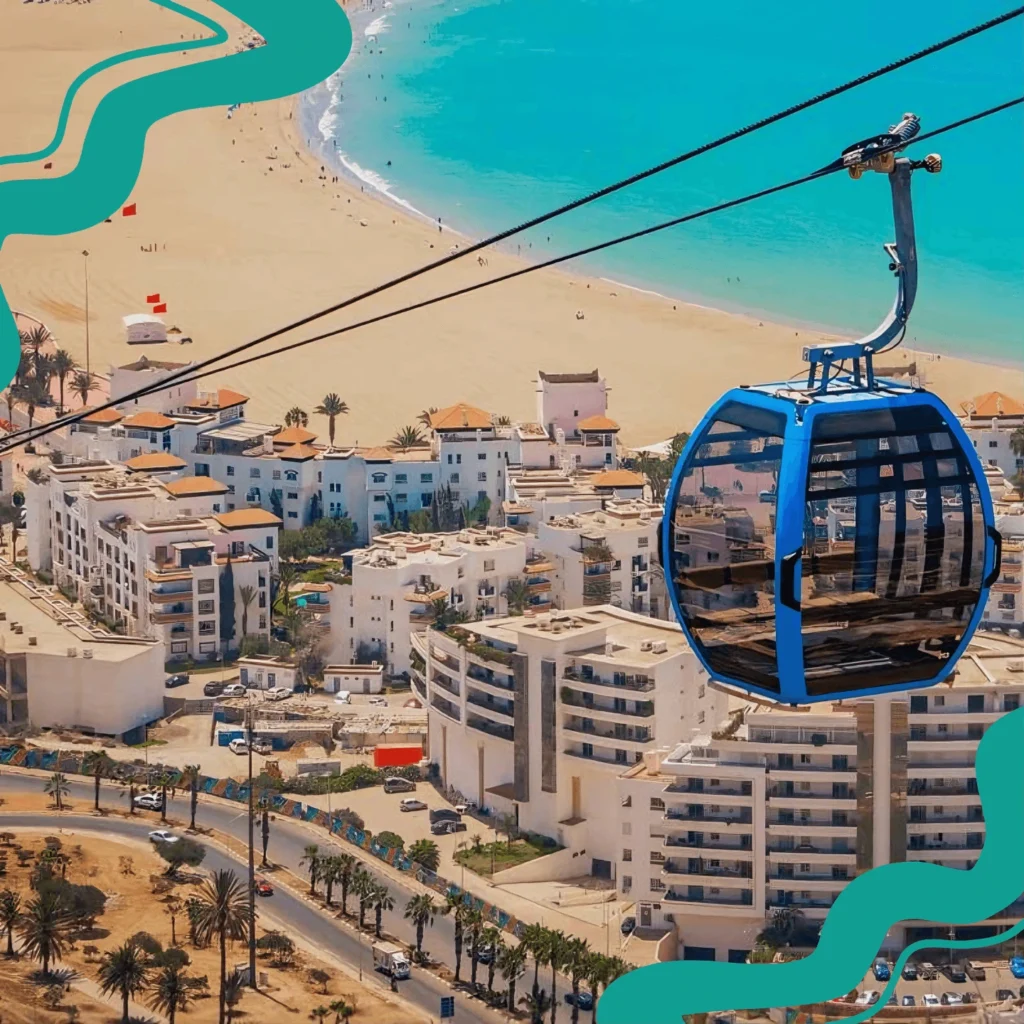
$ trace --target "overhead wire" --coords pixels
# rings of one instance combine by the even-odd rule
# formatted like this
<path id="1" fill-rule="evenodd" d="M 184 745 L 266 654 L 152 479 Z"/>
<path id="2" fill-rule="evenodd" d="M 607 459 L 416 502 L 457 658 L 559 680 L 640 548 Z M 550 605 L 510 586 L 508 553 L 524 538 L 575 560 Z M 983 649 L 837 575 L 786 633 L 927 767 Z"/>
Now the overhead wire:
<path id="1" fill-rule="evenodd" d="M 1024 15 L 1024 6 L 1019 6 L 857 77 L 660 163 L 472 244 L 465 248 L 422 266 L 227 350 L 164 378 L 160 390 L 166 389 L 193 373 L 336 312 L 537 226 L 737 140 L 906 66 L 951 47 Z M 97 412 L 147 394 L 152 390 L 141 389 L 90 410 Z M 66 418 L 63 423 L 75 422 Z"/>
<path id="2" fill-rule="evenodd" d="M 189 383 L 356 330 L 554 266 L 686 223 L 823 178 L 845 168 L 833 164 L 797 178 L 599 243 L 435 296 L 326 332 L 199 373 L 191 372 L 171 384 L 165 379 L 94 409 L 84 409 L 70 416 L 8 435 L 0 447 L 1 453 L 79 421 L 101 409 L 124 403 L 134 398 L 166 390 L 171 386 Z M 913 138 L 907 145 L 918 144 L 1024 103 L 1024 95 L 968 116 Z M 883 352 L 895 347 L 890 344 Z"/>

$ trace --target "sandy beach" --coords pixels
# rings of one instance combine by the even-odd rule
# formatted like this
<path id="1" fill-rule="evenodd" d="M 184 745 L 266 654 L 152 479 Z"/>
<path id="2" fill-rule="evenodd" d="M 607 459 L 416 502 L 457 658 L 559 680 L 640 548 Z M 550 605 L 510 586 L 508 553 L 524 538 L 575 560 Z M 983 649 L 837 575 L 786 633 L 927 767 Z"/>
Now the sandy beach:
<path id="1" fill-rule="evenodd" d="M 89 250 L 91 362 L 94 370 L 136 359 L 142 349 L 125 345 L 120 317 L 147 310 L 146 295 L 157 291 L 168 305 L 166 321 L 194 340 L 190 346 L 148 346 L 146 355 L 178 361 L 204 358 L 445 254 L 459 240 L 327 170 L 308 152 L 293 98 L 227 112 L 222 108 L 185 113 L 159 123 L 149 135 L 143 171 L 131 198 L 139 212 L 72 236 L 10 238 L 0 252 L 0 278 L 11 306 L 46 321 L 63 347 L 85 362 L 85 291 L 82 250 Z M 249 417 L 276 423 L 293 404 L 311 411 L 327 391 L 337 391 L 351 408 L 338 430 L 343 443 L 380 443 L 427 408 L 465 401 L 508 416 L 532 419 L 535 371 L 600 370 L 613 388 L 609 406 L 627 444 L 647 444 L 694 425 L 708 405 L 729 385 L 782 378 L 801 370 L 800 348 L 821 334 L 682 303 L 574 273 L 545 271 L 235 371 L 209 383 L 230 384 L 250 395 Z M 7 4 L 0 18 L 0 130 L 6 152 L 35 149 L 50 140 L 65 90 L 76 74 L 95 61 L 128 48 L 193 36 L 193 23 L 141 0 L 94 0 L 89 4 Z M 488 251 L 484 266 L 473 256 L 308 328 L 298 339 L 521 266 L 510 254 Z M 74 164 L 91 109 L 112 84 L 176 62 L 208 59 L 216 51 L 206 50 L 111 69 L 89 84 L 75 103 L 66 140 L 45 171 L 39 163 L 0 167 L 0 179 L 63 172 Z M 995 388 L 1019 395 L 1024 389 L 1022 372 L 951 357 L 917 356 L 929 385 L 951 404 Z M 239 23 L 206 0 L 194 4 L 237 34 Z M 914 353 L 902 349 L 893 361 L 914 359 Z"/>

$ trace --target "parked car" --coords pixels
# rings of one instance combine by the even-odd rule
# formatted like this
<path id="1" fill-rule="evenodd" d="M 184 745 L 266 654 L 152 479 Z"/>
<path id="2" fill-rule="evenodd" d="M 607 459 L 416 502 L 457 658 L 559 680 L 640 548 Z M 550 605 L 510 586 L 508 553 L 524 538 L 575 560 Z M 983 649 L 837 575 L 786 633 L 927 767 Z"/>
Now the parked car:
<path id="1" fill-rule="evenodd" d="M 1024 957 L 1014 956 L 1009 961 L 1009 969 L 1013 977 L 1019 979 L 1024 978 Z"/>
<path id="2" fill-rule="evenodd" d="M 447 820 L 458 821 L 461 817 L 459 813 L 455 810 L 447 808 L 437 808 L 430 811 L 429 819 L 431 824 L 435 823 L 442 820 Z"/>
<path id="3" fill-rule="evenodd" d="M 891 1006 L 898 1006 L 898 1001 L 897 996 L 894 991 L 889 998 L 886 1005 Z"/>
<path id="4" fill-rule="evenodd" d="M 222 695 L 225 685 L 222 681 L 211 681 L 204 684 L 203 691 L 204 695 L 209 697 Z"/>
<path id="5" fill-rule="evenodd" d="M 252 748 L 255 753 L 262 755 L 268 755 L 272 753 L 273 749 L 271 741 L 261 738 L 253 739 Z"/>
<path id="6" fill-rule="evenodd" d="M 636 918 L 633 916 L 629 916 L 622 919 L 620 929 L 622 935 L 627 936 L 631 934 L 636 929 Z"/>
<path id="7" fill-rule="evenodd" d="M 248 751 L 248 745 L 245 739 L 237 738 L 229 742 L 228 747 L 231 752 L 237 754 L 246 754 Z"/>
<path id="8" fill-rule="evenodd" d="M 939 997 L 932 993 L 927 993 L 922 996 L 922 1006 L 936 1006 L 940 1005 Z"/>
<path id="9" fill-rule="evenodd" d="M 351 703 L 351 692 L 347 690 L 340 690 L 335 697 L 335 702 L 341 704 L 347 705 Z"/>
<path id="10" fill-rule="evenodd" d="M 880 997 L 880 993 L 876 990 L 868 990 L 861 993 L 856 999 L 854 1005 L 866 1006 L 875 1004 Z"/>
<path id="11" fill-rule="evenodd" d="M 458 832 L 467 830 L 467 826 L 464 822 L 446 819 L 433 823 L 430 827 L 431 835 L 440 835 L 453 834 Z"/>
<path id="12" fill-rule="evenodd" d="M 934 965 L 929 962 L 922 962 L 918 968 L 918 972 L 921 979 L 928 980 L 934 980 L 937 976 L 937 971 Z"/>
<path id="13" fill-rule="evenodd" d="M 951 1006 L 963 1004 L 963 997 L 959 994 L 955 992 L 944 992 L 941 997 L 941 1005 L 947 1005 Z"/>
<path id="14" fill-rule="evenodd" d="M 384 778 L 383 787 L 385 793 L 412 792 L 416 790 L 416 785 L 414 781 L 398 776 Z"/>
<path id="15" fill-rule="evenodd" d="M 494 951 L 490 946 L 485 946 L 477 952 L 477 960 L 478 964 L 489 965 L 494 958 Z"/>
<path id="16" fill-rule="evenodd" d="M 402 812 L 422 810 L 428 808 L 425 802 L 415 798 L 405 798 L 400 801 L 399 807 Z"/>
<path id="17" fill-rule="evenodd" d="M 166 843 L 175 843 L 179 841 L 179 837 L 173 835 L 170 831 L 164 830 L 156 830 L 149 833 L 148 839 L 155 844 Z"/>
<path id="18" fill-rule="evenodd" d="M 371 706 L 384 707 L 388 707 L 388 702 L 384 697 L 376 696 L 371 696 L 367 703 Z"/>
<path id="19" fill-rule="evenodd" d="M 1017 998 L 1012 990 L 1004 989 L 998 989 L 995 993 L 995 999 L 999 1001 L 1013 1000 L 1011 999 Z"/>
<path id="20" fill-rule="evenodd" d="M 160 794 L 154 793 L 145 793 L 137 795 L 134 799 L 134 803 L 136 807 L 148 810 L 160 810 L 162 807 L 162 798 Z"/>
<path id="21" fill-rule="evenodd" d="M 176 674 L 168 677 L 165 681 L 165 688 L 174 688 L 188 684 L 190 678 L 185 674 Z"/>
<path id="22" fill-rule="evenodd" d="M 891 971 L 888 962 L 883 959 L 879 958 L 873 964 L 872 970 L 875 980 L 880 981 L 888 981 L 891 977 Z"/>
<path id="23" fill-rule="evenodd" d="M 901 1005 L 906 1007 L 907 1006 L 915 1006 L 916 1004 L 915 997 L 912 995 L 904 995 L 901 1000 Z"/>
<path id="24" fill-rule="evenodd" d="M 223 696 L 228 697 L 245 696 L 247 691 L 245 686 L 240 683 L 233 683 L 225 686 L 221 692 Z"/>
<path id="25" fill-rule="evenodd" d="M 986 980 L 986 968 L 983 963 L 976 961 L 968 961 L 964 966 L 967 975 L 970 979 L 978 981 Z"/>
<path id="26" fill-rule="evenodd" d="M 274 890 L 270 883 L 261 877 L 257 876 L 254 880 L 255 891 L 258 896 L 267 897 L 274 895 Z"/>
<path id="27" fill-rule="evenodd" d="M 917 966 L 911 962 L 907 962 L 902 969 L 902 976 L 904 980 L 911 981 L 917 980 L 918 976 Z"/>
<path id="28" fill-rule="evenodd" d="M 584 989 L 580 989 L 578 996 L 574 999 L 572 992 L 565 993 L 565 1002 L 571 1006 L 575 1002 L 581 1011 L 590 1011 L 593 1007 L 593 997 L 591 993 Z"/>
<path id="29" fill-rule="evenodd" d="M 952 982 L 959 984 L 966 983 L 967 979 L 967 975 L 963 966 L 957 963 L 948 964 L 946 970 L 947 975 Z"/>
<path id="30" fill-rule="evenodd" d="M 274 701 L 279 701 L 287 699 L 291 696 L 293 691 L 285 687 L 270 687 L 265 692 L 265 696 L 267 700 Z"/>

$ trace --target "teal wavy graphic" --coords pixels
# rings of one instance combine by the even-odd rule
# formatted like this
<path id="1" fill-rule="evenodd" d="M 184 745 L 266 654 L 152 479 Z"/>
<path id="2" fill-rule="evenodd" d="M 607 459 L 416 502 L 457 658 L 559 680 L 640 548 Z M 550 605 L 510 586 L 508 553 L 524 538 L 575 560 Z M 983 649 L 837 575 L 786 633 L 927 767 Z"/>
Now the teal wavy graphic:
<path id="1" fill-rule="evenodd" d="M 977 751 L 976 774 L 986 820 L 986 839 L 975 866 L 968 872 L 925 863 L 897 863 L 874 868 L 849 883 L 834 903 L 822 927 L 817 950 L 807 958 L 783 964 L 739 964 L 687 961 L 656 964 L 625 975 L 609 987 L 598 1003 L 598 1024 L 679 1024 L 682 1015 L 719 1010 L 800 1006 L 839 997 L 858 987 L 891 926 L 899 921 L 913 919 L 964 925 L 982 921 L 1016 902 L 1024 888 L 1024 788 L 1020 784 L 1019 752 L 1024 742 L 1024 713 L 1023 709 L 1004 715 L 989 728 Z M 857 1016 L 844 1018 L 850 1024 L 866 1019 L 883 1007 L 908 956 L 919 949 L 951 945 L 926 939 L 905 949 L 879 1003 Z M 1004 941 L 1024 928 L 1024 922 L 996 937 L 952 943 L 957 948 L 976 948 Z"/>
<path id="2" fill-rule="evenodd" d="M 220 5 L 266 39 L 266 45 L 177 68 L 160 71 L 115 87 L 100 100 L 91 118 L 76 167 L 64 176 L 0 182 L 0 248 L 8 236 L 19 234 L 53 235 L 77 232 L 103 222 L 123 205 L 139 177 L 147 132 L 158 120 L 189 109 L 275 99 L 301 92 L 333 74 L 347 58 L 352 42 L 350 25 L 337 0 L 303 0 L 298 4 L 272 0 L 220 0 Z M 60 144 L 73 98 L 83 82 L 108 66 L 151 55 L 222 43 L 228 35 L 221 25 L 171 0 L 149 0 L 187 16 L 213 30 L 213 37 L 128 52 L 95 65 L 76 78 L 65 96 L 53 142 L 38 153 L 0 157 L 0 163 L 18 163 L 48 155 Z M 9 304 L 0 288 L 0 381 L 11 381 L 18 362 L 20 345 Z"/>

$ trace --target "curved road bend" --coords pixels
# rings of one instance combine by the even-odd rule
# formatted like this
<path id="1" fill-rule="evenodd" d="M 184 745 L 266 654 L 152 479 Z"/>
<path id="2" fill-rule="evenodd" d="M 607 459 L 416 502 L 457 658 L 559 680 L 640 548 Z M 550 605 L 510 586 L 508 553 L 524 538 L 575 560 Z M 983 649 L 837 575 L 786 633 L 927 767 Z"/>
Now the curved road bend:
<path id="1" fill-rule="evenodd" d="M 276 887 L 272 907 L 267 910 L 295 931 L 356 968 L 362 959 L 364 973 L 372 969 L 368 944 L 362 942 L 362 954 L 356 934 L 336 924 L 283 887 Z M 300 863 L 305 847 L 315 840 L 322 850 L 334 848 L 339 852 L 350 852 L 351 848 L 328 837 L 326 833 L 318 837 L 298 823 L 277 815 L 272 824 L 268 853 L 273 861 L 302 877 L 307 873 Z M 212 799 L 200 800 L 196 820 L 245 844 L 248 840 L 245 805 Z M 137 822 L 120 818 L 103 819 L 66 812 L 59 820 L 80 830 L 106 831 L 142 840 L 160 823 L 155 812 L 137 812 Z M 414 968 L 410 980 L 399 983 L 400 993 L 436 1020 L 442 996 L 453 992 L 429 972 Z M 396 907 L 382 916 L 383 929 L 411 946 L 415 941 L 415 927 L 403 917 L 407 900 L 419 891 L 377 871 L 374 876 L 387 885 Z M 454 928 L 450 917 L 436 917 L 434 926 L 425 930 L 424 949 L 454 970 Z M 505 1018 L 464 994 L 456 993 L 456 1020 L 491 1024 Z M 3 772 L 0 776 L 0 793 L 40 793 L 44 778 Z M 12 826 L 45 827 L 55 822 L 55 816 L 0 812 L 0 820 Z M 245 869 L 243 862 L 208 844 L 204 867 L 215 869 L 226 867 Z M 92 808 L 93 783 L 68 781 L 72 798 Z M 168 797 L 168 814 L 187 822 L 189 795 L 180 793 L 174 798 Z M 123 810 L 126 798 L 108 799 L 113 787 L 105 784 L 100 804 Z M 563 1014 L 571 1010 L 563 1001 L 569 986 L 559 977 L 556 993 Z M 551 972 L 541 969 L 541 984 L 549 990 Z M 470 968 L 468 956 L 464 954 L 462 975 L 468 979 Z M 486 965 L 480 965 L 478 979 L 486 980 Z M 257 831 L 257 856 L 260 841 Z"/>

